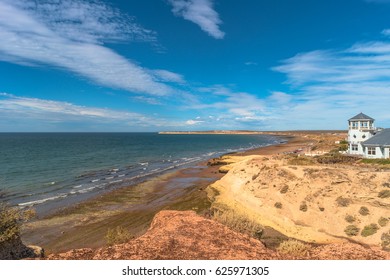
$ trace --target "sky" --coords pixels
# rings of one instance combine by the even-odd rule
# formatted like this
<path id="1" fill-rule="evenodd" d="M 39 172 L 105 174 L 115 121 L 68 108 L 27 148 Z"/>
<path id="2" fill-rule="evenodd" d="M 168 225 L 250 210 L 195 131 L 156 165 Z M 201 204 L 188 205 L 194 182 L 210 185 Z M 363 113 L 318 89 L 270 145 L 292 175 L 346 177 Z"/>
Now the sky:
<path id="1" fill-rule="evenodd" d="M 390 0 L 117 0 L 0 0 L 0 132 L 138 132 L 204 130 L 235 130 L 240 129 L 261 130 L 338 129 L 347 129 L 347 120 L 360 112 L 375 118 L 377 127 L 390 127 Z"/>

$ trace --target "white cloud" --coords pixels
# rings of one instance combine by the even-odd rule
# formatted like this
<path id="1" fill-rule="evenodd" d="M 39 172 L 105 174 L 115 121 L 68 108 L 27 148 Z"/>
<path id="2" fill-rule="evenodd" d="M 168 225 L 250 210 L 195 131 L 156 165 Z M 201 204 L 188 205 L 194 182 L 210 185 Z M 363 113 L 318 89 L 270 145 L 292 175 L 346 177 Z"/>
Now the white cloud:
<path id="1" fill-rule="evenodd" d="M 220 26 L 222 23 L 217 12 L 214 9 L 212 0 L 167 0 L 173 6 L 172 11 L 176 16 L 179 16 L 196 24 L 204 31 L 214 38 L 219 39 L 224 38 L 225 34 L 224 32 L 220 30 Z"/>
<path id="2" fill-rule="evenodd" d="M 204 122 L 205 121 L 197 120 L 187 120 L 185 123 L 185 124 L 190 125 L 196 125 Z"/>
<path id="3" fill-rule="evenodd" d="M 171 82 L 179 84 L 185 84 L 185 81 L 182 75 L 169 71 L 161 69 L 157 70 L 153 70 L 152 73 L 154 75 L 159 79 L 162 81 L 167 82 Z"/>
<path id="4" fill-rule="evenodd" d="M 155 40 L 154 33 L 135 24 L 127 17 L 122 15 L 117 11 L 98 1 L 88 2 L 77 0 L 64 0 L 60 1 L 52 0 L 43 1 L 1 0 L 0 5 L 0 60 L 27 65 L 49 65 L 72 72 L 88 79 L 95 83 L 127 91 L 159 96 L 171 94 L 175 89 L 161 82 L 161 70 L 155 75 L 152 70 L 144 68 L 102 45 L 103 42 L 119 40 Z"/>
<path id="5" fill-rule="evenodd" d="M 385 29 L 381 32 L 382 34 L 382 35 L 386 36 L 390 36 L 390 29 Z"/>
<path id="6" fill-rule="evenodd" d="M 284 122 L 278 124 L 292 127 L 317 129 L 330 128 L 346 128 L 346 119 L 362 111 L 378 120 L 379 125 L 390 126 L 390 112 L 388 108 L 390 101 L 390 41 L 374 41 L 373 42 L 357 43 L 349 48 L 342 50 L 318 50 L 299 54 L 282 62 L 282 64 L 274 69 L 287 75 L 287 83 L 291 85 L 292 94 L 288 96 L 287 110 L 279 110 L 279 117 Z"/>
<path id="7" fill-rule="evenodd" d="M 68 123 L 73 123 L 75 131 L 80 125 L 85 126 L 89 130 L 96 125 L 102 126 L 106 129 L 110 130 L 121 129 L 132 129 L 142 127 L 152 128 L 180 126 L 180 122 L 172 122 L 161 119 L 152 118 L 142 114 L 126 111 L 115 110 L 103 108 L 82 106 L 76 105 L 68 102 L 56 101 L 44 99 L 21 97 L 5 93 L 0 93 L 0 112 L 3 122 L 5 119 L 8 123 L 19 124 L 34 122 L 36 127 L 41 127 L 47 124 L 55 124 L 54 128 L 61 130 L 61 124 Z M 3 131 L 8 127 L 2 127 Z"/>

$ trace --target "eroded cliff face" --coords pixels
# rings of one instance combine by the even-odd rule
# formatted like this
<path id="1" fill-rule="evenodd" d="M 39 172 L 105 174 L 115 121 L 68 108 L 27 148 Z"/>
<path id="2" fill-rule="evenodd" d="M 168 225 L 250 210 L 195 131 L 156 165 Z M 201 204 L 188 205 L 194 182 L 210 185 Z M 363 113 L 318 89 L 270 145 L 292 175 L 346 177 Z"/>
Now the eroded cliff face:
<path id="1" fill-rule="evenodd" d="M 260 241 L 236 232 L 217 222 L 197 215 L 191 211 L 161 211 L 155 217 L 149 230 L 142 236 L 126 243 L 94 250 L 90 249 L 80 249 L 48 256 L 48 259 L 68 259 L 78 260 L 95 259 L 99 260 L 126 259 L 146 259 L 150 260 L 161 259 L 172 259 L 185 260 L 200 259 L 204 260 L 215 259 L 223 260 L 232 259 L 253 259 L 257 260 L 278 259 L 293 259 L 297 256 L 281 254 L 276 251 L 266 248 Z M 365 247 L 347 242 L 347 243 L 316 246 L 310 246 L 305 255 L 299 258 L 303 259 L 390 259 L 389 254 L 376 248 Z"/>
<path id="2" fill-rule="evenodd" d="M 44 257 L 44 252 L 42 248 L 37 246 L 31 246 L 33 245 L 27 246 L 22 243 L 21 239 L 19 237 L 11 240 L 8 240 L 0 243 L 0 260 L 13 260 L 29 258 L 37 258 Z"/>
<path id="3" fill-rule="evenodd" d="M 286 156 L 277 156 L 250 156 L 244 159 L 238 158 L 237 162 L 222 166 L 227 174 L 210 187 L 216 194 L 213 198 L 213 207 L 221 210 L 228 209 L 247 216 L 265 226 L 269 226 L 290 237 L 308 242 L 319 243 L 342 243 L 347 239 L 372 246 L 378 246 L 383 245 L 383 238 L 390 230 L 390 171 L 356 164 L 319 164 L 309 158 L 294 160 Z"/>

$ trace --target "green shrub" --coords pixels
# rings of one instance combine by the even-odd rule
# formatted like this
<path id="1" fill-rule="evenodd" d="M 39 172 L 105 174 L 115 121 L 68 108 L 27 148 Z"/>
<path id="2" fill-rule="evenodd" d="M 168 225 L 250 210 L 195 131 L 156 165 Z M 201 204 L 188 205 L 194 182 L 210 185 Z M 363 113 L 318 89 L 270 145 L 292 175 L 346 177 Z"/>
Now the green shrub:
<path id="1" fill-rule="evenodd" d="M 336 201 L 338 205 L 338 206 L 343 207 L 348 207 L 350 205 L 351 201 L 352 200 L 348 198 L 338 197 L 336 200 Z"/>
<path id="2" fill-rule="evenodd" d="M 375 234 L 379 228 L 378 225 L 374 224 L 370 224 L 370 225 L 365 226 L 362 231 L 361 234 L 364 238 L 365 237 Z"/>
<path id="3" fill-rule="evenodd" d="M 300 211 L 306 212 L 308 209 L 308 207 L 305 201 L 302 201 L 300 205 Z"/>
<path id="4" fill-rule="evenodd" d="M 106 241 L 107 245 L 112 246 L 112 245 L 124 243 L 134 238 L 126 229 L 120 226 L 117 227 L 113 229 L 108 229 L 106 236 Z"/>
<path id="5" fill-rule="evenodd" d="M 356 221 L 356 218 L 355 217 L 351 215 L 347 215 L 345 218 L 345 219 L 348 223 L 352 223 Z"/>
<path id="6" fill-rule="evenodd" d="M 371 164 L 375 164 L 386 165 L 390 164 L 390 159 L 362 159 L 361 161 L 362 163 Z"/>
<path id="7" fill-rule="evenodd" d="M 390 197 L 390 190 L 383 190 L 379 192 L 378 195 L 379 198 L 386 198 Z"/>
<path id="8" fill-rule="evenodd" d="M 369 209 L 367 207 L 363 206 L 359 209 L 359 213 L 364 216 L 370 215 L 369 214 Z"/>
<path id="9" fill-rule="evenodd" d="M 277 249 L 278 252 L 283 256 L 287 258 L 296 259 L 304 259 L 308 257 L 310 252 L 311 246 L 300 241 L 296 240 L 288 240 L 280 243 L 279 247 Z"/>
<path id="10" fill-rule="evenodd" d="M 20 237 L 20 227 L 21 223 L 26 221 L 30 219 L 35 215 L 35 211 L 31 209 L 26 210 L 22 210 L 18 208 L 9 206 L 5 204 L 0 204 L 0 243 L 8 241 L 14 240 Z"/>
<path id="11" fill-rule="evenodd" d="M 351 236 L 357 236 L 359 233 L 360 229 L 353 225 L 349 225 L 345 228 L 344 233 L 345 231 L 346 235 Z"/>
<path id="12" fill-rule="evenodd" d="M 382 227 L 384 227 L 388 224 L 389 220 L 389 219 L 384 217 L 380 217 L 378 221 L 378 224 Z"/>

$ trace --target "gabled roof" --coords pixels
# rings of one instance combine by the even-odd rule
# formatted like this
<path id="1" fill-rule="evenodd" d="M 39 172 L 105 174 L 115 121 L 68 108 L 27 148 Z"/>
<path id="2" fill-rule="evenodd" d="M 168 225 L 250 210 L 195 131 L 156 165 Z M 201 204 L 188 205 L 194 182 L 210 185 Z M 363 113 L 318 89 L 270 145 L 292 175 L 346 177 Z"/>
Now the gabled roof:
<path id="1" fill-rule="evenodd" d="M 366 146 L 390 146 L 390 129 L 383 129 L 383 130 L 379 132 L 374 136 L 362 143 L 362 145 Z"/>
<path id="2" fill-rule="evenodd" d="M 349 120 L 349 121 L 353 121 L 362 120 L 374 121 L 374 119 L 362 113 L 359 113 L 359 114 L 355 116 L 350 119 Z"/>

